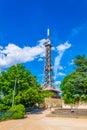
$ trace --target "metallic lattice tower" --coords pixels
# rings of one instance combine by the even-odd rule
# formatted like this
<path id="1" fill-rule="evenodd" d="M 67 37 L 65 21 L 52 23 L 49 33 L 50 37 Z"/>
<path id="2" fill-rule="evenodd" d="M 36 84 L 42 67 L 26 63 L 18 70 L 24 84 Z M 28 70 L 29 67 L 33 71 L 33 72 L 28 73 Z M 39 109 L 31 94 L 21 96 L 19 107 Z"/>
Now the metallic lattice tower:
<path id="1" fill-rule="evenodd" d="M 48 28 L 47 33 L 47 39 L 45 45 L 45 58 L 46 56 L 45 60 L 44 71 L 44 81 L 43 82 L 44 90 L 55 91 L 53 92 L 58 92 L 58 91 L 55 86 L 54 83 L 53 69 L 51 62 L 51 48 L 52 46 L 50 40 L 50 33 Z"/>

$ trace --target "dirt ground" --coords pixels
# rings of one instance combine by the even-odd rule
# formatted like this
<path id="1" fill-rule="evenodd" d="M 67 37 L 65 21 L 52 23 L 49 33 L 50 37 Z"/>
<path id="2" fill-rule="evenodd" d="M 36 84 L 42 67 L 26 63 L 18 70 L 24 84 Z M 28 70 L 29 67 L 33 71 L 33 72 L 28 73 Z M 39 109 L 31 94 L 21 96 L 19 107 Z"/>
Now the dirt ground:
<path id="1" fill-rule="evenodd" d="M 49 110 L 46 110 L 39 114 L 29 114 L 27 118 L 18 120 L 13 120 L 0 122 L 0 130 L 87 130 L 87 119 L 75 118 L 64 118 L 52 117 L 48 117 L 44 116 L 48 113 L 49 113 Z"/>

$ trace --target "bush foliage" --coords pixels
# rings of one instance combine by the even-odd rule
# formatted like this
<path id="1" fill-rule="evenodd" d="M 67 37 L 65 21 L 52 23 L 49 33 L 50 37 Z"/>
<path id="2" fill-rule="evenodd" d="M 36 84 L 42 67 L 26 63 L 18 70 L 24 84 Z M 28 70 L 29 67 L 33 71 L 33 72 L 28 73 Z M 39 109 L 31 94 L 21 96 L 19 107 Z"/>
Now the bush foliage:
<path id="1" fill-rule="evenodd" d="M 86 56 L 82 55 L 84 56 L 77 56 L 74 61 L 75 69 L 71 74 L 66 76 L 62 82 L 60 86 L 62 91 L 62 97 L 65 103 L 68 104 L 75 104 L 81 102 L 87 102 L 87 60 Z"/>
<path id="2" fill-rule="evenodd" d="M 6 112 L 2 112 L 2 115 L 1 113 L 0 117 L 1 122 L 2 120 L 15 119 L 20 119 L 24 117 L 25 113 L 25 107 L 21 104 L 17 105 L 15 105 L 12 107 Z"/>
<path id="3" fill-rule="evenodd" d="M 20 119 L 24 117 L 25 113 L 25 109 L 24 105 L 20 104 L 18 105 L 14 105 L 14 106 L 10 108 L 8 112 L 13 112 L 12 117 L 11 115 L 11 119 Z"/>

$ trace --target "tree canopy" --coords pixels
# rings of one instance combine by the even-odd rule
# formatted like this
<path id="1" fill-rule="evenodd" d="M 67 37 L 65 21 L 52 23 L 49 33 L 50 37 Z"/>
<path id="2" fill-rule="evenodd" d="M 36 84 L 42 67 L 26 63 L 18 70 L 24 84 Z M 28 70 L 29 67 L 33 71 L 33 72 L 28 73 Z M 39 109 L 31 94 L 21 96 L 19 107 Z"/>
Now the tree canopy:
<path id="1" fill-rule="evenodd" d="M 60 87 L 62 91 L 62 98 L 63 98 L 65 103 L 69 104 L 70 103 L 86 102 L 87 102 L 87 60 L 86 56 L 82 55 L 81 57 L 80 55 L 76 57 L 74 61 L 74 63 L 76 67 L 74 72 L 73 72 L 69 75 L 65 77 L 60 86 Z"/>
<path id="2" fill-rule="evenodd" d="M 14 104 L 16 105 L 21 103 L 22 104 L 26 107 L 31 107 L 37 103 L 43 102 L 45 97 L 51 95 L 50 92 L 47 96 L 44 91 L 43 93 L 42 88 L 38 82 L 36 77 L 32 75 L 30 71 L 25 69 L 25 67 L 21 64 L 16 64 L 18 65 L 14 65 L 10 67 L 7 71 L 4 71 L 0 73 L 0 109 L 9 109 L 12 105 L 14 99 Z"/>

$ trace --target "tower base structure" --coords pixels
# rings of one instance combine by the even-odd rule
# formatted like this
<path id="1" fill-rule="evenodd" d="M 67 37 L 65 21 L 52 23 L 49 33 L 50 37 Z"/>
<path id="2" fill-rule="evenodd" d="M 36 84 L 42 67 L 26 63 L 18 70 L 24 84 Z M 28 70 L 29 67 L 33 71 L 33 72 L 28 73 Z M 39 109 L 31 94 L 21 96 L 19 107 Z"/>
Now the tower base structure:
<path id="1" fill-rule="evenodd" d="M 49 86 L 45 86 L 43 89 L 43 91 L 48 91 L 53 93 L 54 94 L 53 98 L 61 98 L 59 95 L 60 91 L 56 88 L 54 86 L 48 85 Z"/>

